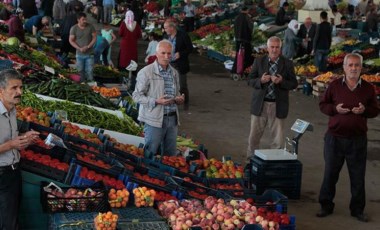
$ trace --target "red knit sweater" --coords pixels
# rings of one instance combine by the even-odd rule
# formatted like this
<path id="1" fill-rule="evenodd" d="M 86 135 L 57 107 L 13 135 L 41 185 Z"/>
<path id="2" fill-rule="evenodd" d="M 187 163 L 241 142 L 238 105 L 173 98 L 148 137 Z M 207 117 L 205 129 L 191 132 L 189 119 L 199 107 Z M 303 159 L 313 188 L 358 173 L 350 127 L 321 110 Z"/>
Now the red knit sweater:
<path id="1" fill-rule="evenodd" d="M 361 79 L 361 84 L 359 84 L 355 90 L 351 91 L 343 80 L 343 78 L 333 81 L 328 87 L 319 104 L 321 112 L 329 116 L 328 128 L 327 132 L 335 136 L 349 138 L 360 136 L 366 136 L 367 130 L 367 118 L 372 118 L 377 116 L 379 112 L 379 109 L 374 88 L 371 84 Z M 346 114 L 339 114 L 336 109 L 336 105 L 343 103 L 343 107 L 351 109 L 359 106 L 359 102 L 363 104 L 365 108 L 364 113 L 359 115 L 350 112 Z"/>

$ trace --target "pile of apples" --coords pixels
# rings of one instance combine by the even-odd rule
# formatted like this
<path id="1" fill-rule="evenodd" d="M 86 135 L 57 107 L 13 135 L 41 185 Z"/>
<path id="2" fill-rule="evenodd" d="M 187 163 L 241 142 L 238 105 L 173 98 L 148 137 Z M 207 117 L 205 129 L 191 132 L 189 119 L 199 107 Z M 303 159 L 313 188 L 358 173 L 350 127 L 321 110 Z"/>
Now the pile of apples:
<path id="1" fill-rule="evenodd" d="M 216 158 L 210 158 L 212 159 L 198 160 L 192 161 L 198 165 L 198 170 L 202 169 L 206 170 L 206 177 L 211 178 L 243 178 L 243 168 L 244 167 L 235 165 L 235 164 L 232 160 L 228 160 L 223 163 L 224 162 L 214 159 Z"/>
<path id="2" fill-rule="evenodd" d="M 163 156 L 161 162 L 164 164 L 171 166 L 180 170 L 180 171 L 187 172 L 189 171 L 189 166 L 186 161 L 185 157 L 181 156 Z"/>
<path id="3" fill-rule="evenodd" d="M 134 189 L 133 190 L 134 198 L 136 207 L 152 207 L 154 203 L 154 198 L 156 195 L 156 191 L 152 189 L 148 189 L 148 188 L 144 186 L 145 187 L 138 187 Z"/>
<path id="4" fill-rule="evenodd" d="M 54 168 L 61 171 L 68 172 L 69 166 L 69 164 L 62 162 L 55 158 L 53 158 L 49 155 L 47 155 L 35 152 L 31 150 L 24 149 L 20 151 L 20 155 L 22 159 L 25 159 L 36 162 L 49 167 Z"/>
<path id="5" fill-rule="evenodd" d="M 113 208 L 119 208 L 126 207 L 128 203 L 129 199 L 129 195 L 130 195 L 129 191 L 125 188 L 120 190 L 118 190 L 111 188 L 108 194 L 108 201 L 112 209 Z"/>
<path id="6" fill-rule="evenodd" d="M 118 215 L 113 213 L 109 211 L 110 212 L 104 213 L 100 213 L 96 216 L 94 220 L 95 228 L 97 230 L 116 230 L 117 228 Z"/>
<path id="7" fill-rule="evenodd" d="M 86 167 L 82 167 L 80 173 L 80 177 L 86 179 L 91 180 L 96 182 L 101 181 L 107 186 L 111 187 L 112 188 L 121 189 L 125 188 L 125 186 L 122 180 L 118 180 L 112 177 L 100 173 L 96 173 L 94 170 L 90 170 Z"/>
<path id="8" fill-rule="evenodd" d="M 119 142 L 114 138 L 112 138 L 108 136 L 111 143 L 113 143 L 113 147 L 120 150 L 121 151 L 129 153 L 135 155 L 135 156 L 144 157 L 144 152 L 143 148 L 138 148 L 137 146 L 130 144 L 124 144 Z"/>
<path id="9" fill-rule="evenodd" d="M 203 229 L 210 229 L 215 230 L 222 229 L 231 230 L 240 229 L 247 224 L 260 224 L 264 230 L 278 230 L 281 224 L 289 224 L 289 216 L 286 214 L 282 214 L 275 212 L 270 212 L 263 208 L 257 208 L 245 200 L 232 200 L 226 203 L 223 199 L 217 199 L 214 197 L 208 196 L 205 200 L 203 204 L 198 200 L 182 200 L 181 202 L 173 201 L 166 201 L 158 204 L 158 208 L 160 213 L 163 217 L 168 218 L 169 223 L 174 230 L 179 230 L 186 229 L 197 226 Z"/>

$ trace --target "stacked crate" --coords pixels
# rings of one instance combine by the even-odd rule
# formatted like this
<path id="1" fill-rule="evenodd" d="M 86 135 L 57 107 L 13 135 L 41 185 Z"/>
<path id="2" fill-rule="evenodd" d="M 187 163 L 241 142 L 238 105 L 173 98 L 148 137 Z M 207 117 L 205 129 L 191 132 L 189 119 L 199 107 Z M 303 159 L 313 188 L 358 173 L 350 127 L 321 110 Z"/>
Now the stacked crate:
<path id="1" fill-rule="evenodd" d="M 253 189 L 257 190 L 257 194 L 261 194 L 267 189 L 275 189 L 288 196 L 289 199 L 299 199 L 300 197 L 301 186 L 302 172 L 302 163 L 297 160 L 280 160 L 276 161 L 270 160 L 263 160 L 259 157 L 255 157 L 252 161 L 252 173 L 251 178 L 253 185 Z"/>

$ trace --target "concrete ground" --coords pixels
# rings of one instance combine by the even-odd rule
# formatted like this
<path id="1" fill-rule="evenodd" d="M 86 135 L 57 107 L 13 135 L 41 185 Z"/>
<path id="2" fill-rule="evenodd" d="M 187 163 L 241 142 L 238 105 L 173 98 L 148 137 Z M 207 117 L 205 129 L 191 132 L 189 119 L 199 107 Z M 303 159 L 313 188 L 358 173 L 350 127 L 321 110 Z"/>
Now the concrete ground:
<path id="1" fill-rule="evenodd" d="M 290 111 L 286 124 L 286 136 L 293 137 L 290 127 L 297 118 L 311 122 L 314 127 L 314 132 L 306 132 L 300 140 L 298 159 L 303 163 L 301 199 L 297 200 L 290 200 L 288 206 L 288 213 L 296 216 L 296 226 L 298 230 L 343 230 L 352 229 L 380 230 L 380 142 L 380 117 L 368 121 L 369 130 L 368 135 L 368 154 L 366 184 L 366 195 L 367 205 L 365 210 L 370 218 L 370 222 L 362 223 L 350 216 L 349 206 L 350 196 L 350 185 L 347 171 L 344 165 L 337 187 L 335 203 L 336 203 L 334 214 L 325 218 L 318 218 L 314 215 L 319 210 L 318 197 L 320 186 L 322 181 L 324 164 L 323 157 L 323 137 L 327 127 L 327 117 L 320 112 L 318 106 L 318 99 L 311 96 L 306 96 L 299 91 L 290 93 Z M 191 71 L 188 75 L 188 83 L 190 91 L 190 109 L 186 111 L 180 110 L 180 133 L 184 133 L 194 138 L 205 145 L 209 153 L 209 157 L 220 159 L 224 156 L 231 156 L 235 162 L 244 162 L 247 146 L 247 139 L 249 134 L 250 116 L 250 101 L 252 89 L 246 85 L 246 81 L 231 81 L 229 72 L 225 70 L 223 64 L 210 60 L 206 57 L 195 53 L 190 56 Z M 139 68 L 144 66 L 145 51 L 148 43 L 142 40 L 139 44 Z M 113 47 L 113 60 L 116 65 L 117 55 L 119 48 L 117 41 Z M 265 134 L 262 143 L 262 149 L 268 148 L 268 139 Z M 114 31 L 117 35 L 117 27 Z"/>

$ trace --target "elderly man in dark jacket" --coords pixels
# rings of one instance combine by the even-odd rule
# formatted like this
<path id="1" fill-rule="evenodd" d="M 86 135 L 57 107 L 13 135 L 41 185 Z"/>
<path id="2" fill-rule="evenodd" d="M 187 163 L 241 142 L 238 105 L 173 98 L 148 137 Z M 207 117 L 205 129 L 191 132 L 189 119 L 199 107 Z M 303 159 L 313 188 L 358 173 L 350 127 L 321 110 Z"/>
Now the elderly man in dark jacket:
<path id="1" fill-rule="evenodd" d="M 248 141 L 247 160 L 248 162 L 254 155 L 255 150 L 259 148 L 260 141 L 266 129 L 268 131 L 272 141 L 270 148 L 275 149 L 283 148 L 284 140 L 284 128 L 285 120 L 288 115 L 289 107 L 289 91 L 295 89 L 298 84 L 294 70 L 293 62 L 280 55 L 282 43 L 280 38 L 275 36 L 269 38 L 267 42 L 268 55 L 263 56 L 255 59 L 251 73 L 249 76 L 249 84 L 253 89 L 251 108 L 251 128 Z"/>
<path id="2" fill-rule="evenodd" d="M 190 71 L 189 61 L 188 57 L 192 51 L 193 47 L 191 40 L 187 34 L 187 33 L 183 31 L 177 30 L 177 25 L 173 20 L 167 19 L 164 24 L 164 28 L 166 33 L 165 38 L 169 40 L 173 45 L 175 47 L 172 55 L 172 59 L 171 64 L 177 69 L 180 74 L 180 92 L 185 95 L 184 109 L 187 110 L 189 106 L 189 92 L 187 84 L 187 78 L 186 74 Z"/>

